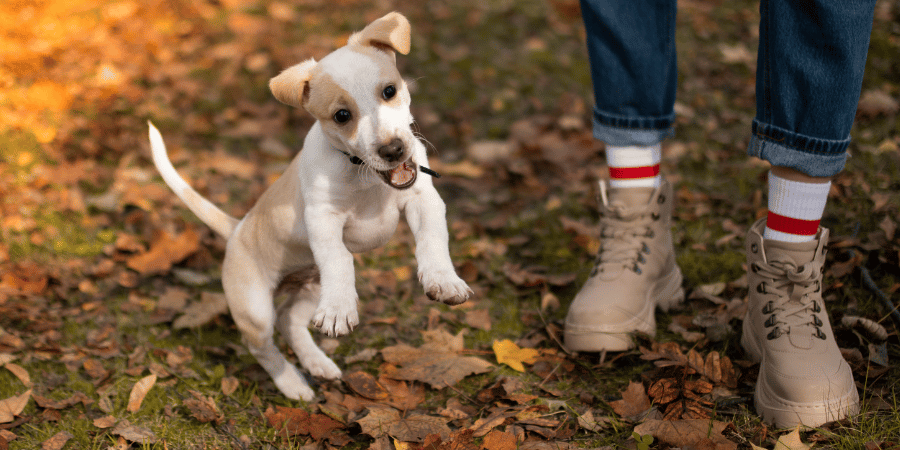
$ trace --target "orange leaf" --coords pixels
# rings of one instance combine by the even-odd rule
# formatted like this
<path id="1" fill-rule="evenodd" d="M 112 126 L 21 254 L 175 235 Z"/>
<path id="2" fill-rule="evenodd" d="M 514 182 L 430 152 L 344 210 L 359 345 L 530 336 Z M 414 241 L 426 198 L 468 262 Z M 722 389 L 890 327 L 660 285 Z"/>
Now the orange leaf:
<path id="1" fill-rule="evenodd" d="M 129 401 L 126 409 L 130 412 L 135 412 L 139 410 L 142 402 L 149 391 L 155 384 L 157 376 L 152 374 L 138 381 L 134 386 L 130 394 Z"/>

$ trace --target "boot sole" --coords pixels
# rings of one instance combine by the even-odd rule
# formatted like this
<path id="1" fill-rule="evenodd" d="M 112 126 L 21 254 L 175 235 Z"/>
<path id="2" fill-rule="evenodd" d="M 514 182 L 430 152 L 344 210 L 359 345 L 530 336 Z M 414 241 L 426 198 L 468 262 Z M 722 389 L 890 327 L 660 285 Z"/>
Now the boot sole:
<path id="1" fill-rule="evenodd" d="M 566 348 L 572 351 L 587 352 L 616 351 L 623 351 L 632 349 L 635 345 L 633 337 L 637 332 L 655 336 L 656 327 L 655 312 L 656 307 L 665 312 L 684 301 L 684 290 L 682 286 L 683 276 L 677 264 L 670 273 L 655 283 L 649 294 L 651 300 L 647 302 L 644 309 L 631 321 L 613 326 L 602 326 L 578 329 L 567 323 L 565 327 L 564 340 Z"/>
<path id="2" fill-rule="evenodd" d="M 816 427 L 829 422 L 842 419 L 859 412 L 859 399 L 855 385 L 851 384 L 849 390 L 838 397 L 824 402 L 810 402 L 806 403 L 792 402 L 779 397 L 767 385 L 760 369 L 760 377 L 755 387 L 754 400 L 755 409 L 764 422 L 774 425 L 779 428 L 792 428 L 800 424 L 810 427 Z M 753 338 L 748 336 L 747 328 L 743 326 L 741 344 L 750 359 L 755 362 L 761 362 L 762 352 L 755 343 Z"/>

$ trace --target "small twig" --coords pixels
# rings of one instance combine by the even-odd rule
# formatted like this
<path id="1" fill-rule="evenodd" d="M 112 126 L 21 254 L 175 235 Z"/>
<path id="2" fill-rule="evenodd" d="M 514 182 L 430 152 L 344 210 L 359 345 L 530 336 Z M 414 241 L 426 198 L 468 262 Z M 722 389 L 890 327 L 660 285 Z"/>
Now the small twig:
<path id="1" fill-rule="evenodd" d="M 538 388 L 541 388 L 549 379 L 556 371 L 561 365 L 561 363 L 558 363 L 550 373 L 538 384 Z"/>
<path id="2" fill-rule="evenodd" d="M 448 387 L 459 395 L 466 399 L 468 401 L 473 404 L 477 404 L 479 403 L 475 401 L 460 391 L 452 385 L 442 378 L 442 380 L 445 384 Z"/>

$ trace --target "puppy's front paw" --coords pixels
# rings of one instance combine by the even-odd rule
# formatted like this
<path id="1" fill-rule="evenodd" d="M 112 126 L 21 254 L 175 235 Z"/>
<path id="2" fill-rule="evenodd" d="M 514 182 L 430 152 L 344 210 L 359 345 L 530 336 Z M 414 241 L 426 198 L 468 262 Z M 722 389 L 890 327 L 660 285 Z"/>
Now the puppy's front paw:
<path id="1" fill-rule="evenodd" d="M 329 336 L 338 336 L 347 334 L 353 330 L 359 323 L 359 318 L 355 298 L 352 302 L 344 301 L 332 301 L 330 302 L 322 301 L 316 311 L 312 319 L 313 325 L 322 332 Z"/>
<path id="2" fill-rule="evenodd" d="M 287 397 L 294 400 L 303 400 L 308 402 L 313 400 L 316 395 L 304 378 L 292 364 L 289 368 L 282 373 L 272 378 L 277 388 Z"/>
<path id="3" fill-rule="evenodd" d="M 329 358 L 323 354 L 318 354 L 314 355 L 310 355 L 309 357 L 301 359 L 301 365 L 308 370 L 311 375 L 321 378 L 335 380 L 341 378 L 342 372 L 338 366 Z"/>
<path id="4" fill-rule="evenodd" d="M 446 304 L 453 305 L 464 303 L 473 293 L 466 283 L 452 270 L 428 272 L 420 274 L 420 280 L 424 287 L 426 294 L 431 300 L 440 301 Z"/>

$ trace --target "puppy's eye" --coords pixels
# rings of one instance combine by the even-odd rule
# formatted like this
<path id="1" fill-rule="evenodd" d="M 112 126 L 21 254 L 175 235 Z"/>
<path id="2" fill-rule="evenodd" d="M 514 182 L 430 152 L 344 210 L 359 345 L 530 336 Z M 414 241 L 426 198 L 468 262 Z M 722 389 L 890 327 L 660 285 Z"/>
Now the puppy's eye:
<path id="1" fill-rule="evenodd" d="M 344 124 L 351 120 L 352 116 L 350 112 L 345 109 L 341 109 L 336 112 L 333 117 L 334 121 L 339 124 Z"/>
<path id="2" fill-rule="evenodd" d="M 383 97 L 385 100 L 389 100 L 395 96 L 396 94 L 396 87 L 393 85 L 387 85 L 389 86 L 385 87 L 382 93 Z"/>

